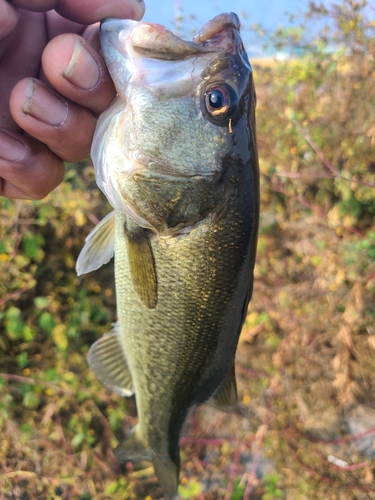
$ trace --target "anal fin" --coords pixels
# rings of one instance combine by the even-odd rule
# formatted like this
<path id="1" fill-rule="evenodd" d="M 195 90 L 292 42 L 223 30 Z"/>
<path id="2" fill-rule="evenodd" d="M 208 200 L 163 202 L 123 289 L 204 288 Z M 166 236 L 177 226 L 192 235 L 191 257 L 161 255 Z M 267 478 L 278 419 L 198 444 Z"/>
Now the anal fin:
<path id="1" fill-rule="evenodd" d="M 149 309 L 155 308 L 157 304 L 157 279 L 155 263 L 149 238 L 145 229 L 137 225 L 135 222 L 128 218 L 125 228 L 125 235 L 127 246 L 130 270 L 133 286 L 138 296 L 144 305 Z"/>
<path id="2" fill-rule="evenodd" d="M 234 364 L 227 376 L 211 398 L 209 399 L 208 403 L 212 406 L 223 411 L 227 411 L 233 408 L 237 401 L 237 390 Z"/>
<path id="3" fill-rule="evenodd" d="M 120 332 L 120 327 L 117 322 L 112 330 L 105 334 L 94 343 L 89 350 L 87 357 L 88 363 L 91 369 L 95 374 L 99 380 L 105 384 L 109 388 L 122 396 L 129 397 L 134 394 L 134 390 L 132 378 L 121 346 L 118 339 L 118 335 Z"/>
<path id="4" fill-rule="evenodd" d="M 138 424 L 130 430 L 125 437 L 120 443 L 114 451 L 115 457 L 120 461 L 125 462 L 127 461 L 136 462 L 145 461 L 143 460 L 152 461 L 152 452 L 147 447 L 139 435 L 139 426 Z"/>

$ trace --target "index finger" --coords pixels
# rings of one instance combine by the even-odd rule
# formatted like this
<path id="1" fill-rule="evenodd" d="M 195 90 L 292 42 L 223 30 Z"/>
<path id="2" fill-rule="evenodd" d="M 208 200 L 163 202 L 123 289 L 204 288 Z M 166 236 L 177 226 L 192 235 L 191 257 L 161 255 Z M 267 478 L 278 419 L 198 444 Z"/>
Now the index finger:
<path id="1" fill-rule="evenodd" d="M 95 23 L 109 17 L 122 18 L 127 18 L 136 20 L 140 20 L 144 14 L 145 8 L 143 0 L 45 0 L 10 0 L 14 6 L 29 10 L 40 12 L 55 9 L 61 16 L 77 23 L 86 25 Z"/>
<path id="2" fill-rule="evenodd" d="M 12 7 L 8 2 L 4 0 L 0 0 L 0 40 L 4 38 L 13 30 L 16 25 L 18 21 L 18 14 L 17 10 Z"/>

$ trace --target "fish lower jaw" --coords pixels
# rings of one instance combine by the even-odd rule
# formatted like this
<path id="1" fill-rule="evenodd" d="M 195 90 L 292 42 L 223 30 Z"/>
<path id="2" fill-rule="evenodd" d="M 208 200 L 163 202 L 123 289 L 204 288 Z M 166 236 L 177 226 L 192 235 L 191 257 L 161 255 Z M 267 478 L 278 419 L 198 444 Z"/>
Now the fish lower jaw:
<path id="1" fill-rule="evenodd" d="M 177 179 L 184 180 L 188 180 L 195 177 L 203 177 L 209 179 L 218 174 L 219 168 L 214 169 L 199 165 L 195 165 L 190 168 L 188 168 L 175 164 L 169 165 L 165 163 L 156 161 L 152 159 L 143 162 L 125 157 L 119 161 L 114 161 L 113 164 L 118 165 L 113 174 L 116 178 L 120 178 L 124 176 L 131 176 L 135 174 L 142 174 L 146 177 L 151 177 L 168 181 L 169 178 L 172 181 Z"/>

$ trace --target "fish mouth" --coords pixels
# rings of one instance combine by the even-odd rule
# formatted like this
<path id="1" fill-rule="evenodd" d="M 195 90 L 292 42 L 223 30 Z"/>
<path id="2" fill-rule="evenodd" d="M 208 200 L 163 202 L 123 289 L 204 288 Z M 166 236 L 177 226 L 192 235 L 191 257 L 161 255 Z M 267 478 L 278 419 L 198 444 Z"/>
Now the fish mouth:
<path id="1" fill-rule="evenodd" d="M 224 13 L 206 23 L 202 29 L 195 34 L 192 41 L 183 40 L 164 27 L 158 24 L 130 20 L 108 19 L 101 23 L 100 36 L 102 51 L 109 71 L 119 94 L 125 98 L 127 84 L 133 79 L 152 89 L 153 92 L 161 96 L 168 93 L 170 98 L 191 95 L 195 95 L 198 79 L 215 78 L 219 81 L 224 81 L 228 72 L 233 72 L 241 78 L 241 71 L 238 71 L 239 66 L 246 66 L 250 72 L 251 67 L 241 40 L 239 17 L 233 13 Z"/>
<path id="2" fill-rule="evenodd" d="M 124 176 L 129 176 L 136 174 L 150 178 L 150 177 L 168 180 L 169 179 L 178 180 L 191 179 L 197 177 L 202 177 L 211 178 L 219 172 L 210 169 L 206 169 L 203 167 L 194 167 L 189 171 L 179 169 L 174 166 L 173 167 L 163 163 L 152 161 L 152 160 L 144 164 L 124 156 L 124 159 L 120 170 L 116 172 L 117 176 L 119 179 Z"/>
<path id="3" fill-rule="evenodd" d="M 131 47 L 140 55 L 151 58 L 166 60 L 182 60 L 209 52 L 209 50 L 196 43 L 183 40 L 164 27 L 155 23 L 139 22 L 128 20 L 109 19 L 102 22 L 101 27 L 101 31 L 107 33 L 110 37 L 113 44 L 119 52 L 123 52 L 125 46 Z"/>
<path id="4" fill-rule="evenodd" d="M 203 28 L 195 34 L 192 41 L 183 40 L 161 25 L 153 23 L 114 19 L 110 18 L 103 21 L 101 25 L 102 40 L 109 38 L 110 42 L 120 53 L 124 53 L 124 47 L 129 46 L 139 54 L 145 57 L 172 61 L 183 60 L 193 57 L 223 50 L 228 53 L 242 52 L 243 48 L 239 35 L 240 23 L 238 16 L 233 13 L 225 13 L 217 16 L 205 24 Z"/>

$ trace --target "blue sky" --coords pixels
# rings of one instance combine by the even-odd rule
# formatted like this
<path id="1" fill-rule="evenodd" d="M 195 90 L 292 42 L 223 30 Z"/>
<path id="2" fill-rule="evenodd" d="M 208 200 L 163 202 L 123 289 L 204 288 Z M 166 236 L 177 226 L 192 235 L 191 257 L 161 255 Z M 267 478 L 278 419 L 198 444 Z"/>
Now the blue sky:
<path id="1" fill-rule="evenodd" d="M 246 12 L 249 23 L 260 23 L 267 29 L 274 29 L 280 24 L 286 23 L 287 18 L 284 14 L 285 11 L 294 13 L 305 10 L 309 0 L 199 0 L 146 0 L 146 14 L 144 19 L 150 21 L 166 25 L 168 27 L 172 27 L 174 19 L 179 11 L 179 7 L 187 17 L 191 14 L 195 15 L 197 19 L 196 23 L 199 27 L 216 15 L 225 12 L 232 11 L 238 14 Z"/>
<path id="2" fill-rule="evenodd" d="M 258 44 L 257 36 L 251 26 L 258 23 L 267 31 L 272 32 L 281 25 L 287 26 L 289 21 L 288 14 L 300 15 L 307 10 L 308 0 L 161 0 L 146 0 L 146 12 L 144 20 L 162 24 L 186 39 L 191 39 L 192 34 L 202 27 L 208 20 L 223 12 L 235 12 L 240 16 L 242 24 L 242 37 L 251 57 L 262 55 L 264 51 L 261 46 L 263 40 Z M 175 20 L 180 12 L 186 21 L 176 29 Z M 324 0 L 325 5 L 333 0 Z"/>
<path id="3" fill-rule="evenodd" d="M 252 28 L 252 24 L 260 24 L 267 32 L 272 32 L 280 26 L 288 26 L 289 17 L 286 13 L 297 15 L 296 25 L 299 25 L 298 16 L 302 19 L 302 14 L 307 11 L 309 0 L 146 0 L 146 12 L 144 20 L 162 24 L 187 40 L 209 20 L 220 13 L 233 11 L 240 15 L 242 26 L 242 36 L 250 57 L 264 55 L 263 40 L 259 43 L 259 39 Z M 176 30 L 175 20 L 180 12 L 186 21 Z M 310 22 L 307 27 L 313 34 L 317 29 L 317 25 Z M 323 4 L 339 3 L 340 0 L 323 0 Z M 375 9 L 375 0 L 368 0 L 369 4 Z M 243 13 L 247 14 L 245 19 Z"/>

